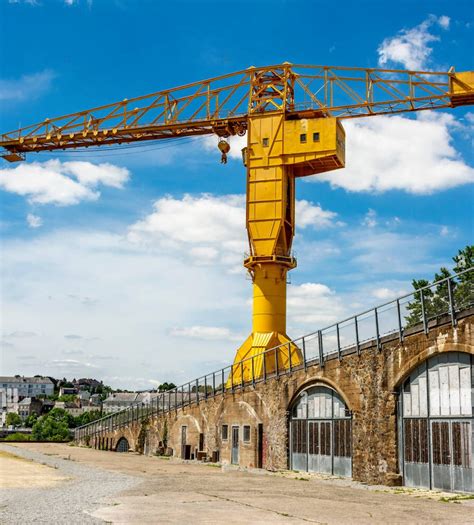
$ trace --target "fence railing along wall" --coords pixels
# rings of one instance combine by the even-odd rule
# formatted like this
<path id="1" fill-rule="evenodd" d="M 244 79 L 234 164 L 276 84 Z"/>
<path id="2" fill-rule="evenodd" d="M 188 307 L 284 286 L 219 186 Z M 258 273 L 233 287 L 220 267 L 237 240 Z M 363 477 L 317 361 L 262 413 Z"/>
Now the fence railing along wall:
<path id="1" fill-rule="evenodd" d="M 75 429 L 74 436 L 76 440 L 114 430 L 142 420 L 203 401 L 209 398 L 277 377 L 283 373 L 290 373 L 318 363 L 323 368 L 327 357 L 342 359 L 349 350 L 355 350 L 359 354 L 364 343 L 373 340 L 381 351 L 381 338 L 395 333 L 402 342 L 406 331 L 410 327 L 421 325 L 424 332 L 428 333 L 430 320 L 448 314 L 454 327 L 457 322 L 457 313 L 474 305 L 474 291 L 471 281 L 473 277 L 474 268 L 472 267 L 453 276 L 448 277 L 390 301 L 308 334 L 283 345 L 270 349 L 265 352 L 195 379 L 166 392 L 162 392 L 148 404 L 137 404 Z M 295 345 L 301 350 L 302 360 L 297 363 L 292 363 L 289 348 L 291 344 Z M 263 373 L 257 376 L 253 373 L 257 359 L 263 360 Z M 288 367 L 281 368 L 280 351 L 290 356 Z M 242 373 L 244 369 L 251 371 L 249 380 L 244 379 L 250 375 Z M 234 376 L 238 376 L 239 380 L 234 382 Z"/>

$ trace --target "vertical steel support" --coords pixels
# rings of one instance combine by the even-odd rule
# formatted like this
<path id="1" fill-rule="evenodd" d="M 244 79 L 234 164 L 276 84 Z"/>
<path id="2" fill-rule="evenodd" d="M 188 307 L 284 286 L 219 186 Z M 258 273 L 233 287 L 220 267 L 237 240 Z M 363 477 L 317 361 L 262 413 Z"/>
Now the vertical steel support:
<path id="1" fill-rule="evenodd" d="M 358 324 L 358 320 L 357 316 L 354 317 L 355 327 L 356 345 L 356 350 L 358 355 L 360 356 L 360 346 L 359 337 Z"/>
<path id="2" fill-rule="evenodd" d="M 212 375 L 213 379 L 212 382 L 213 392 L 213 396 L 214 398 L 216 394 L 215 381 L 215 372 L 213 372 L 213 377 Z"/>
<path id="3" fill-rule="evenodd" d="M 226 393 L 225 392 L 225 382 L 224 380 L 225 376 L 224 369 L 223 370 L 222 368 L 221 373 L 222 378 L 221 376 L 222 381 L 221 384 L 222 394 Z"/>
<path id="4" fill-rule="evenodd" d="M 243 390 L 244 384 L 244 372 L 243 361 L 240 362 L 241 381 L 241 385 L 240 385 Z"/>
<path id="5" fill-rule="evenodd" d="M 196 401 L 198 405 L 200 401 L 199 396 L 199 381 L 197 378 L 195 382 L 196 384 Z"/>
<path id="6" fill-rule="evenodd" d="M 425 334 L 427 335 L 428 333 L 428 328 L 426 316 L 425 305 L 424 294 L 424 290 L 422 289 L 420 293 L 421 293 L 421 303 L 422 313 L 423 329 Z"/>
<path id="7" fill-rule="evenodd" d="M 289 369 L 290 375 L 292 372 L 292 360 L 291 349 L 291 345 L 292 344 L 288 343 L 288 347 L 289 365 Z"/>
<path id="8" fill-rule="evenodd" d="M 208 396 L 207 393 L 207 376 L 204 376 L 204 397 L 206 400 Z"/>
<path id="9" fill-rule="evenodd" d="M 380 337 L 379 326 L 378 312 L 377 308 L 374 308 L 375 325 L 376 333 L 376 343 L 378 351 L 381 351 Z"/>
<path id="10" fill-rule="evenodd" d="M 396 302 L 397 304 L 397 315 L 398 319 L 399 335 L 399 339 L 402 344 L 404 338 L 402 322 L 401 317 L 401 313 L 400 302 L 398 298 Z"/>
<path id="11" fill-rule="evenodd" d="M 320 368 L 324 368 L 324 362 L 323 345 L 322 334 L 321 330 L 318 330 L 318 342 L 319 358 L 319 362 Z"/>
<path id="12" fill-rule="evenodd" d="M 279 378 L 279 373 L 278 356 L 278 348 L 279 350 L 278 346 L 274 351 L 275 361 L 275 367 L 276 377 Z"/>
<path id="13" fill-rule="evenodd" d="M 302 340 L 303 352 L 303 357 L 304 367 L 305 373 L 307 370 L 307 366 L 306 349 L 305 339 L 303 336 Z"/>
<path id="14" fill-rule="evenodd" d="M 254 361 L 254 356 L 252 356 L 251 359 L 251 365 L 252 383 L 253 387 L 255 387 L 255 378 Z"/>
<path id="15" fill-rule="evenodd" d="M 453 293 L 451 277 L 447 279 L 448 291 L 449 305 L 450 309 L 451 319 L 452 326 L 455 327 L 457 323 Z"/>
<path id="16" fill-rule="evenodd" d="M 175 395 L 175 412 L 177 412 L 178 406 L 178 390 L 176 387 L 174 391 Z"/>
<path id="17" fill-rule="evenodd" d="M 337 345 L 338 359 L 340 362 L 342 357 L 341 354 L 340 335 L 339 325 L 340 324 L 336 323 L 336 329 L 337 341 Z"/>
<path id="18" fill-rule="evenodd" d="M 232 365 L 230 370 L 231 380 L 231 390 L 233 393 L 234 389 L 234 365 Z"/>
<path id="19" fill-rule="evenodd" d="M 267 376 L 266 365 L 266 352 L 263 352 L 263 369 L 264 383 L 266 383 Z"/>
<path id="20" fill-rule="evenodd" d="M 191 384 L 189 381 L 188 386 L 188 404 L 191 405 Z"/>

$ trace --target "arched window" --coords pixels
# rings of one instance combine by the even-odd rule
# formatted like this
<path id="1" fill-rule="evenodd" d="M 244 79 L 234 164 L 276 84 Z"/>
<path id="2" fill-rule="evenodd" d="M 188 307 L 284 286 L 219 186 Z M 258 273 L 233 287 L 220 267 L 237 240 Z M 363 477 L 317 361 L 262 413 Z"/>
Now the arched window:
<path id="1" fill-rule="evenodd" d="M 399 442 L 403 444 L 399 451 L 400 465 L 405 485 L 419 487 L 435 488 L 451 491 L 474 491 L 473 478 L 473 406 L 474 398 L 472 393 L 473 381 L 473 359 L 469 354 L 458 352 L 449 352 L 431 358 L 415 369 L 400 388 L 398 408 L 399 420 Z"/>
<path id="2" fill-rule="evenodd" d="M 290 468 L 294 470 L 300 470 L 329 473 L 345 476 L 351 476 L 351 414 L 343 400 L 336 391 L 323 385 L 316 385 L 301 392 L 293 402 L 290 408 Z"/>

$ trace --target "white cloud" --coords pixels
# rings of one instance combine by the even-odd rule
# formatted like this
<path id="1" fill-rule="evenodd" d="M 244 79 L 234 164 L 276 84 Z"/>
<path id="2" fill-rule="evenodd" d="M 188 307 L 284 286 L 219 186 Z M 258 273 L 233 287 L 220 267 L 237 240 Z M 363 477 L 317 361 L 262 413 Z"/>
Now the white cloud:
<path id="1" fill-rule="evenodd" d="M 205 194 L 195 196 L 185 195 L 182 200 L 169 196 L 161 198 L 154 203 L 154 211 L 142 220 L 132 225 L 129 229 L 128 238 L 131 242 L 164 249 L 171 248 L 187 259 L 191 253 L 193 261 L 198 264 L 224 264 L 236 270 L 241 268 L 241 261 L 247 246 L 245 227 L 245 198 L 241 195 L 234 195 L 216 196 Z"/>
<path id="2" fill-rule="evenodd" d="M 400 289 L 396 290 L 386 287 L 381 287 L 373 290 L 372 295 L 376 298 L 382 300 L 387 300 L 394 299 L 403 295 L 407 293 L 406 289 Z"/>
<path id="3" fill-rule="evenodd" d="M 335 292 L 325 285 L 318 283 L 309 282 L 298 285 L 293 285 L 288 287 L 288 296 L 287 300 L 289 325 L 297 327 L 304 326 L 306 330 L 320 328 L 333 322 L 344 316 L 345 308 L 341 298 L 336 295 Z"/>
<path id="4" fill-rule="evenodd" d="M 430 31 L 436 24 L 445 30 L 449 29 L 450 18 L 445 16 L 438 17 L 431 15 L 419 25 L 409 29 L 403 29 L 395 36 L 384 39 L 378 49 L 379 59 L 379 65 L 383 67 L 393 64 L 400 64 L 405 68 L 411 70 L 426 70 L 428 66 L 432 50 L 429 44 L 441 39 Z"/>
<path id="5" fill-rule="evenodd" d="M 323 210 L 319 204 L 315 205 L 309 201 L 303 200 L 298 200 L 296 203 L 296 211 L 295 209 L 296 223 L 298 228 L 305 228 L 309 226 L 316 228 L 325 228 L 335 225 L 334 220 L 337 215 L 337 213 L 327 210 Z"/>
<path id="6" fill-rule="evenodd" d="M 444 16 L 440 16 L 437 21 L 440 26 L 444 29 L 449 29 L 450 23 L 450 17 L 443 15 Z"/>
<path id="7" fill-rule="evenodd" d="M 170 331 L 170 336 L 204 340 L 219 340 L 223 341 L 227 340 L 234 341 L 243 341 L 245 337 L 239 334 L 232 333 L 228 328 L 209 326 L 190 326 L 192 327 L 174 328 Z"/>
<path id="8" fill-rule="evenodd" d="M 27 217 L 27 222 L 30 228 L 37 228 L 41 227 L 43 223 L 42 219 L 38 216 L 33 214 L 28 214 Z"/>
<path id="9" fill-rule="evenodd" d="M 230 272 L 241 272 L 243 255 L 249 249 L 245 225 L 245 195 L 227 195 L 219 196 L 203 194 L 199 195 L 185 195 L 181 200 L 167 195 L 153 204 L 154 211 L 143 219 L 129 227 L 128 239 L 132 242 L 162 249 L 171 248 L 187 259 L 191 254 L 193 263 L 203 265 L 217 264 L 226 266 Z M 297 227 L 305 228 L 311 226 L 318 228 L 331 226 L 337 214 L 305 200 L 296 201 Z"/>
<path id="10" fill-rule="evenodd" d="M 374 228 L 377 224 L 377 214 L 375 210 L 371 209 L 369 209 L 364 218 L 361 224 L 370 228 Z"/>
<path id="11" fill-rule="evenodd" d="M 84 200 L 97 200 L 101 193 L 96 189 L 99 184 L 120 189 L 129 178 L 129 170 L 107 163 L 95 165 L 89 162 L 62 162 L 56 159 L 41 163 L 22 163 L 13 168 L 0 169 L 0 188 L 6 191 L 27 197 L 29 203 L 42 204 L 53 204 L 63 206 L 76 204 Z"/>
<path id="12" fill-rule="evenodd" d="M 383 192 L 391 190 L 400 190 L 415 194 L 430 194 L 474 181 L 474 169 L 465 162 L 452 144 L 453 140 L 452 131 L 460 128 L 460 124 L 449 114 L 428 112 L 419 114 L 417 120 L 399 116 L 381 116 L 355 121 L 346 122 L 347 141 L 346 168 L 321 174 L 311 179 L 313 182 L 329 181 L 333 187 L 341 187 L 349 191 L 360 192 Z"/>
<path id="13" fill-rule="evenodd" d="M 50 70 L 44 70 L 44 71 L 32 74 L 24 75 L 17 79 L 6 79 L 0 80 L 0 101 L 18 101 L 36 99 L 51 89 L 53 79 L 57 76 Z"/>

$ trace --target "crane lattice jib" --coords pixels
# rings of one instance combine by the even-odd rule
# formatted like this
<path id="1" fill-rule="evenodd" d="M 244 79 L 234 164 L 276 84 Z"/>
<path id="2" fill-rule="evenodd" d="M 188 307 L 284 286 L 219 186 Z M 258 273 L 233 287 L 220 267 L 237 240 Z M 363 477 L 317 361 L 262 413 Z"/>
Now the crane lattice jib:
<path id="1" fill-rule="evenodd" d="M 342 119 L 434 109 L 474 103 L 473 73 L 439 72 L 299 65 L 285 63 L 280 65 L 249 69 L 119 102 L 55 118 L 47 118 L 43 122 L 2 134 L 0 139 L 7 161 L 21 160 L 25 152 L 46 151 L 210 134 L 216 134 L 222 137 L 245 133 L 249 114 L 285 111 L 289 118 L 334 117 Z"/>

